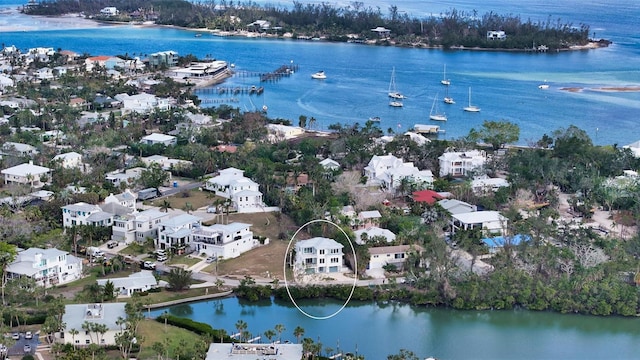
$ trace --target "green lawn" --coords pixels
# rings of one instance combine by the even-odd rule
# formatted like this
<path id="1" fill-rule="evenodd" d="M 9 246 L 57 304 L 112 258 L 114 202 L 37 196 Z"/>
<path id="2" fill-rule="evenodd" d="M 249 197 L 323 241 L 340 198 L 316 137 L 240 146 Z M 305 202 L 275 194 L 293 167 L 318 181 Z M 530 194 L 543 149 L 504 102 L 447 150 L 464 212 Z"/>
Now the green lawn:
<path id="1" fill-rule="evenodd" d="M 150 205 L 159 206 L 163 203 L 165 199 L 170 203 L 172 209 L 185 209 L 186 202 L 190 204 L 193 210 L 204 207 L 208 206 L 214 203 L 216 196 L 214 196 L 212 192 L 202 190 L 195 189 L 188 191 L 188 197 L 185 197 L 183 192 L 179 192 L 176 194 L 165 198 L 159 199 L 154 200 L 149 202 Z"/>
<path id="2" fill-rule="evenodd" d="M 202 260 L 201 259 L 193 257 L 189 255 L 175 255 L 171 257 L 171 258 L 167 263 L 167 265 L 171 265 L 182 264 L 186 265 L 189 267 L 194 265 L 200 262 Z"/>
<path id="3" fill-rule="evenodd" d="M 139 324 L 138 331 L 143 336 L 142 350 L 137 359 L 157 359 L 158 357 L 156 352 L 152 349 L 152 345 L 157 342 L 167 344 L 169 344 L 168 354 L 170 356 L 175 353 L 175 350 L 179 345 L 181 341 L 186 341 L 189 345 L 199 336 L 191 332 L 184 329 L 169 325 L 165 325 L 154 320 L 149 319 L 143 321 Z"/>

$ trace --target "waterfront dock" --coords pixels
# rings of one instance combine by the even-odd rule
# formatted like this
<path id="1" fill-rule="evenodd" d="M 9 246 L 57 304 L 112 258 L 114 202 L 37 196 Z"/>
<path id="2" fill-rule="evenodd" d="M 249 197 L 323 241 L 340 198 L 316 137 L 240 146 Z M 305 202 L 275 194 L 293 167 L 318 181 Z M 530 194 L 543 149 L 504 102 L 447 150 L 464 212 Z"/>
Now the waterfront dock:
<path id="1" fill-rule="evenodd" d="M 287 77 L 294 73 L 298 71 L 299 66 L 294 64 L 288 65 L 283 65 L 271 72 L 263 73 L 265 72 L 243 71 L 235 71 L 233 75 L 240 77 L 258 77 L 261 82 L 276 82 L 282 79 L 282 78 Z"/>

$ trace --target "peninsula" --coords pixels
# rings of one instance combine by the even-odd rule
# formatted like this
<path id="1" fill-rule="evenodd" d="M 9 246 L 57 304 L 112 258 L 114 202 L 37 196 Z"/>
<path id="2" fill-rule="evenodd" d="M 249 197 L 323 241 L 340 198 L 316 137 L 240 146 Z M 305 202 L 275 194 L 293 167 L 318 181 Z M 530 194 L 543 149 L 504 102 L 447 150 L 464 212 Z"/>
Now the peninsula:
<path id="1" fill-rule="evenodd" d="M 194 3 L 182 0 L 175 0 L 159 2 L 136 0 L 130 1 L 112 0 L 106 8 L 103 2 L 92 0 L 79 2 L 68 0 L 57 0 L 52 2 L 30 3 L 23 7 L 23 12 L 32 15 L 56 16 L 80 12 L 84 17 L 103 22 L 177 26 L 199 31 L 194 35 L 198 37 L 207 32 L 219 36 L 243 36 L 358 43 L 371 45 L 428 48 L 542 52 L 588 49 L 608 46 L 610 41 L 602 39 L 597 40 L 589 37 L 590 29 L 586 23 L 577 26 L 567 23 L 546 21 L 542 22 L 523 21 L 519 16 L 500 14 L 492 12 L 481 15 L 475 11 L 471 12 L 452 10 L 440 15 L 421 18 L 411 17 L 396 6 L 391 6 L 386 14 L 378 8 L 366 7 L 361 3 L 355 2 L 345 7 L 338 7 L 326 4 L 306 4 L 296 3 L 291 7 L 275 5 L 253 6 L 232 3 L 218 6 L 212 3 Z"/>

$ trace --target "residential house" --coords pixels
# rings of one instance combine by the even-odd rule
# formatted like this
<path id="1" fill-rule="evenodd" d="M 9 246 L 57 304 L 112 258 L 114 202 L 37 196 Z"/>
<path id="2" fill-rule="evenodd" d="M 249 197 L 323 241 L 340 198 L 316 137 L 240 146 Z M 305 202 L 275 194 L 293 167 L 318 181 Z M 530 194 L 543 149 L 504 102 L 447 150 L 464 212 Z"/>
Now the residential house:
<path id="1" fill-rule="evenodd" d="M 382 269 L 387 265 L 393 265 L 399 270 L 403 269 L 410 253 L 412 252 L 421 251 L 421 248 L 411 245 L 396 245 L 398 246 L 393 246 L 371 247 L 368 249 L 370 256 L 369 262 L 366 268 L 368 270 Z"/>
<path id="2" fill-rule="evenodd" d="M 355 238 L 355 242 L 359 245 L 364 245 L 372 241 L 372 240 L 381 239 L 387 243 L 391 243 L 396 240 L 396 235 L 388 229 L 383 229 L 376 226 L 372 226 L 354 231 Z"/>
<path id="3" fill-rule="evenodd" d="M 359 213 L 353 225 L 354 229 L 362 229 L 379 225 L 382 216 L 378 210 L 373 210 L 371 211 L 363 211 Z"/>
<path id="4" fill-rule="evenodd" d="M 170 250 L 177 254 L 184 254 L 190 246 L 192 231 L 197 228 L 201 227 L 202 219 L 193 215 L 184 213 L 179 215 L 162 219 L 158 225 L 157 229 L 158 233 L 156 241 L 156 249 L 165 250 Z"/>
<path id="5" fill-rule="evenodd" d="M 124 93 L 115 95 L 115 99 L 122 103 L 122 110 L 123 114 L 128 114 L 132 112 L 139 113 L 147 113 L 157 109 L 161 111 L 169 110 L 171 106 L 169 99 L 163 98 L 159 98 L 154 95 L 143 93 L 131 95 Z"/>
<path id="6" fill-rule="evenodd" d="M 337 171 L 341 169 L 341 168 L 340 164 L 336 161 L 330 158 L 327 158 L 319 162 L 319 163 L 323 168 L 326 171 Z"/>
<path id="7" fill-rule="evenodd" d="M 0 75 L 0 91 L 1 91 L 7 88 L 12 87 L 16 84 L 15 83 L 13 79 L 5 75 L 1 74 Z"/>
<path id="8" fill-rule="evenodd" d="M 364 169 L 364 175 L 367 179 L 367 183 L 373 185 L 378 185 L 389 191 L 397 191 L 401 187 L 404 180 L 406 179 L 420 187 L 431 187 L 433 183 L 433 175 L 430 170 L 420 170 L 414 166 L 412 162 L 405 163 L 400 159 L 390 154 L 381 156 L 375 155 Z"/>
<path id="9" fill-rule="evenodd" d="M 5 142 L 2 146 L 2 150 L 5 154 L 24 157 L 31 157 L 38 154 L 39 152 L 36 147 L 28 144 L 19 143 L 13 142 Z"/>
<path id="10" fill-rule="evenodd" d="M 268 137 L 269 141 L 273 143 L 283 140 L 292 139 L 304 134 L 305 129 L 301 127 L 290 126 L 279 124 L 267 124 Z"/>
<path id="11" fill-rule="evenodd" d="M 83 266 L 82 261 L 67 252 L 53 248 L 46 249 L 34 248 L 30 248 L 18 252 L 15 260 L 6 268 L 8 278 L 27 277 L 34 279 L 39 286 L 49 287 L 68 283 L 81 278 Z"/>
<path id="12" fill-rule="evenodd" d="M 417 191 L 412 193 L 412 198 L 414 202 L 419 203 L 423 203 L 429 205 L 433 205 L 439 200 L 444 199 L 444 196 L 437 192 L 432 190 L 423 190 Z"/>
<path id="13" fill-rule="evenodd" d="M 259 185 L 255 182 L 248 178 L 244 177 L 244 171 L 234 168 L 229 168 L 219 171 L 219 175 L 212 178 L 207 181 L 204 187 L 206 190 L 213 191 L 217 195 L 231 200 L 232 206 L 238 212 L 245 213 L 263 211 L 264 205 L 261 192 L 259 190 Z"/>
<path id="14" fill-rule="evenodd" d="M 62 207 L 63 225 L 64 228 L 69 228 L 82 225 L 90 225 L 103 227 L 108 226 L 112 226 L 114 216 L 112 213 L 108 213 L 102 210 L 100 206 L 89 204 L 82 202 L 78 202 L 78 203 L 66 205 Z"/>
<path id="15" fill-rule="evenodd" d="M 499 236 L 483 238 L 482 241 L 489 249 L 489 252 L 493 254 L 504 248 L 506 244 L 507 245 L 516 246 L 523 242 L 527 242 L 531 239 L 530 236 L 517 234 L 513 236 Z"/>
<path id="16" fill-rule="evenodd" d="M 639 140 L 630 144 L 623 146 L 623 149 L 628 149 L 632 152 L 635 157 L 640 157 L 640 140 Z"/>
<path id="17" fill-rule="evenodd" d="M 126 189 L 125 191 L 119 194 L 114 195 L 113 193 L 106 197 L 104 201 L 105 204 L 111 203 L 115 203 L 133 210 L 136 210 L 136 206 L 137 194 L 133 192 L 129 189 Z"/>
<path id="18" fill-rule="evenodd" d="M 168 67 L 173 67 L 178 65 L 179 54 L 177 52 L 169 50 L 170 51 L 165 51 L 149 54 L 148 58 L 150 66 L 156 67 L 161 65 L 165 65 Z"/>
<path id="19" fill-rule="evenodd" d="M 135 241 L 141 244 L 148 239 L 157 240 L 158 232 L 158 227 L 162 220 L 169 216 L 168 212 L 163 212 L 156 208 L 151 208 L 140 212 L 136 212 L 124 215 L 115 215 L 112 228 L 112 240 L 123 242 L 126 244 L 130 244 Z"/>
<path id="20" fill-rule="evenodd" d="M 158 133 L 153 133 L 143 137 L 140 141 L 140 143 L 148 145 L 155 145 L 160 144 L 165 146 L 169 146 L 176 145 L 178 139 L 174 136 Z"/>
<path id="21" fill-rule="evenodd" d="M 151 270 L 143 270 L 139 272 L 130 274 L 126 277 L 103 279 L 98 279 L 97 284 L 101 286 L 105 286 L 107 282 L 111 282 L 114 286 L 114 291 L 116 296 L 129 297 L 136 293 L 145 292 L 158 287 L 158 282 Z"/>
<path id="22" fill-rule="evenodd" d="M 510 186 L 509 182 L 505 179 L 501 178 L 490 178 L 486 176 L 474 178 L 471 182 L 471 188 L 475 194 L 480 195 L 488 193 L 495 192 L 501 188 Z"/>
<path id="23" fill-rule="evenodd" d="M 317 237 L 309 239 L 297 241 L 295 245 L 295 258 L 294 265 L 297 273 L 307 274 L 328 273 L 343 272 L 343 245 L 332 239 L 321 237 Z"/>
<path id="24" fill-rule="evenodd" d="M 109 16 L 115 16 L 119 14 L 119 10 L 115 7 L 105 7 L 100 10 L 100 14 L 102 15 Z"/>
<path id="25" fill-rule="evenodd" d="M 386 38 L 390 36 L 391 30 L 385 28 L 380 26 L 375 27 L 377 28 L 371 29 L 371 31 L 375 33 L 381 38 Z"/>
<path id="26" fill-rule="evenodd" d="M 85 99 L 78 97 L 74 97 L 69 100 L 69 105 L 71 108 L 84 110 L 88 109 L 89 105 L 90 105 Z"/>
<path id="27" fill-rule="evenodd" d="M 193 251 L 199 254 L 205 254 L 208 256 L 213 256 L 226 259 L 235 258 L 261 244 L 257 240 L 253 238 L 253 233 L 250 229 L 251 224 L 235 222 L 230 224 L 216 224 L 209 226 L 203 226 L 195 228 L 192 232 L 190 245 Z"/>
<path id="28" fill-rule="evenodd" d="M 34 165 L 32 161 L 27 162 L 19 165 L 2 170 L 0 173 L 4 175 L 5 179 L 5 184 L 14 183 L 26 185 L 29 185 L 34 188 L 39 188 L 49 181 L 51 173 L 51 169 L 45 167 Z"/>
<path id="29" fill-rule="evenodd" d="M 483 167 L 486 162 L 486 155 L 484 151 L 476 150 L 469 150 L 471 151 L 459 152 L 446 152 L 438 158 L 440 170 L 440 178 L 448 175 L 456 177 L 461 176 L 467 176 L 472 172 L 483 168 Z"/>
<path id="30" fill-rule="evenodd" d="M 303 353 L 303 348 L 302 344 L 284 343 L 276 342 L 269 344 L 239 343 L 211 343 L 209 347 L 208 351 L 204 360 L 218 360 L 226 358 L 241 360 L 256 359 L 285 360 L 299 360 L 304 358 Z"/>
<path id="31" fill-rule="evenodd" d="M 123 183 L 129 186 L 136 182 L 140 176 L 142 172 L 146 170 L 145 168 L 137 167 L 135 168 L 127 169 L 123 172 L 124 171 L 116 171 L 109 173 L 105 175 L 105 180 L 111 182 L 115 187 L 119 187 Z"/>
<path id="32" fill-rule="evenodd" d="M 452 234 L 459 230 L 464 230 L 481 229 L 483 236 L 498 236 L 505 235 L 507 230 L 508 219 L 502 215 L 497 211 L 476 211 L 466 213 L 452 214 L 450 222 L 451 230 Z"/>
<path id="33" fill-rule="evenodd" d="M 476 206 L 470 204 L 456 199 L 445 199 L 438 201 L 438 205 L 440 205 L 444 210 L 453 215 L 458 214 L 473 212 L 477 210 Z"/>
<path id="34" fill-rule="evenodd" d="M 270 22 L 266 20 L 257 20 L 247 25 L 248 28 L 251 29 L 258 31 L 261 30 L 269 30 L 271 26 Z"/>
<path id="35" fill-rule="evenodd" d="M 34 75 L 38 80 L 52 80 L 54 77 L 53 68 L 44 67 L 39 69 L 35 70 Z"/>
<path id="36" fill-rule="evenodd" d="M 88 57 L 85 61 L 85 67 L 86 71 L 90 72 L 97 67 L 101 67 L 107 70 L 111 70 L 117 67 L 124 68 L 125 66 L 124 60 L 120 58 L 111 56 L 96 56 L 92 57 Z"/>
<path id="37" fill-rule="evenodd" d="M 54 156 L 52 160 L 54 162 L 58 161 L 63 168 L 82 168 L 83 164 L 82 159 L 82 155 L 76 152 L 69 152 Z"/>
<path id="38" fill-rule="evenodd" d="M 506 31 L 487 31 L 487 32 L 486 36 L 487 40 L 505 40 L 507 36 L 505 32 Z"/>
<path id="39" fill-rule="evenodd" d="M 165 156 L 159 155 L 153 155 L 148 157 L 142 157 L 141 161 L 148 167 L 153 164 L 158 164 L 163 170 L 168 171 L 190 168 L 192 165 L 191 161 L 176 159 L 169 158 Z"/>
<path id="40" fill-rule="evenodd" d="M 421 146 L 431 142 L 431 140 L 424 136 L 420 134 L 415 132 L 408 131 L 404 133 L 404 136 L 407 137 L 418 145 Z"/>
<path id="41" fill-rule="evenodd" d="M 71 344 L 75 346 L 87 346 L 91 344 L 96 344 L 101 346 L 116 345 L 116 335 L 121 332 L 121 325 L 118 324 L 119 320 L 127 317 L 125 310 L 126 303 L 121 302 L 119 303 L 81 304 L 76 304 L 66 305 L 62 321 L 65 325 L 64 330 L 56 335 L 56 342 L 66 344 Z M 107 331 L 103 334 L 96 332 L 92 332 L 83 328 L 84 323 L 100 324 L 106 326 Z M 72 333 L 72 330 L 77 333 Z"/>

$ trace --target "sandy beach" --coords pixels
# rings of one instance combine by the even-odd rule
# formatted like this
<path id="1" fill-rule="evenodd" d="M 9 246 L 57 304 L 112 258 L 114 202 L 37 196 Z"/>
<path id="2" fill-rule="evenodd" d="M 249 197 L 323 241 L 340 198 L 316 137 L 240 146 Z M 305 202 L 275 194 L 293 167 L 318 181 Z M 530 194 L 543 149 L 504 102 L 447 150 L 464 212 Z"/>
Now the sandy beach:
<path id="1" fill-rule="evenodd" d="M 38 31 L 49 30 L 61 30 L 84 29 L 101 27 L 106 26 L 111 26 L 85 18 L 79 14 L 68 14 L 60 16 L 32 16 L 21 13 L 17 8 L 0 8 L 0 32 Z"/>

